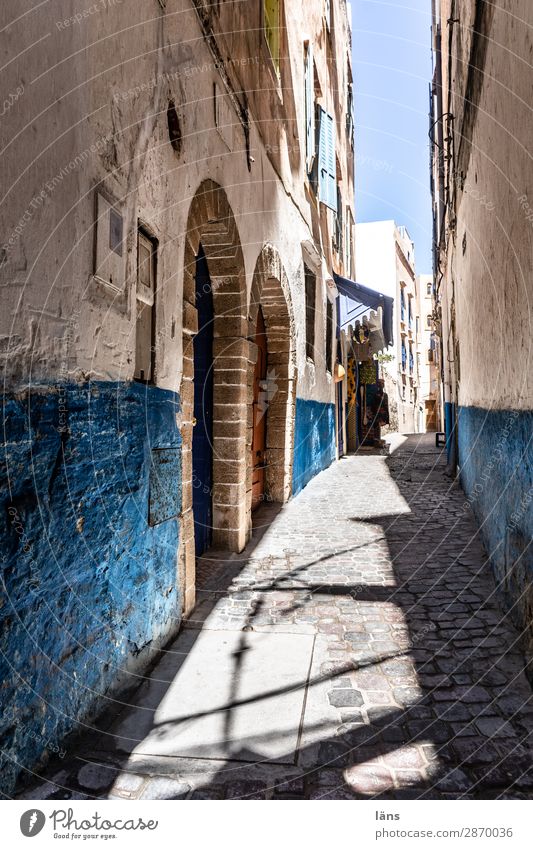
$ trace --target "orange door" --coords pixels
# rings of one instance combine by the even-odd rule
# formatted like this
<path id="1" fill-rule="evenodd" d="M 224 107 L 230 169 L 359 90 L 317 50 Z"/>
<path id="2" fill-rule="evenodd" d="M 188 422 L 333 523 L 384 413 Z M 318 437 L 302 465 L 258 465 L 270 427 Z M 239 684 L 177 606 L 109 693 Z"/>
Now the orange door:
<path id="1" fill-rule="evenodd" d="M 255 340 L 258 350 L 257 361 L 255 367 L 254 379 L 253 416 L 252 463 L 253 470 L 252 487 L 252 510 L 259 506 L 263 499 L 265 487 L 265 460 L 266 438 L 266 425 L 268 401 L 267 386 L 267 349 L 266 330 L 262 310 L 259 306 L 257 319 Z"/>

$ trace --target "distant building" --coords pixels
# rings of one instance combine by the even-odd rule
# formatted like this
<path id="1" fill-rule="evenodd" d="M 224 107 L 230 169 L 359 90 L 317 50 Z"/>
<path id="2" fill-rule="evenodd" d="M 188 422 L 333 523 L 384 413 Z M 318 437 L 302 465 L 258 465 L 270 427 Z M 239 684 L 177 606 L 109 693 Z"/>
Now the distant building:
<path id="1" fill-rule="evenodd" d="M 436 343 L 436 337 L 434 325 L 433 275 L 423 274 L 418 277 L 417 285 L 418 293 L 418 313 L 420 317 L 420 330 L 417 353 L 418 361 L 419 391 L 419 400 L 422 414 L 420 425 L 420 431 L 435 431 L 440 429 L 438 395 L 439 384 L 438 380 L 439 356 L 439 347 Z"/>
<path id="2" fill-rule="evenodd" d="M 416 432 L 420 430 L 420 399 L 417 352 L 420 335 L 420 319 L 418 309 L 417 284 L 415 266 L 414 245 L 405 227 L 399 226 L 392 220 L 356 224 L 356 278 L 358 283 L 371 287 L 394 299 L 394 344 L 387 352 L 393 359 L 382 364 L 389 400 L 391 421 L 390 430 L 398 430 L 402 432 Z"/>

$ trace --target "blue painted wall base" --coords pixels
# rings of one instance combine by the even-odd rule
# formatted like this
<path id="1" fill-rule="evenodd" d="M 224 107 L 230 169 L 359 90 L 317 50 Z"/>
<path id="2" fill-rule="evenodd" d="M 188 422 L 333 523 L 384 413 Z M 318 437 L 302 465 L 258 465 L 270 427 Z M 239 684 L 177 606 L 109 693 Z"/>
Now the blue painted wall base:
<path id="1" fill-rule="evenodd" d="M 313 477 L 332 463 L 336 456 L 335 431 L 335 404 L 297 398 L 296 403 L 293 473 L 293 494 L 298 493 Z"/>
<path id="2" fill-rule="evenodd" d="M 460 407 L 458 418 L 459 459 L 461 482 L 467 498 L 466 504 L 472 509 L 480 525 L 484 543 L 493 565 L 497 582 L 505 604 L 523 635 L 525 648 L 529 661 L 533 665 L 533 551 L 531 543 L 533 536 L 533 411 L 502 410 L 496 411 L 472 407 Z M 533 684 L 533 666 L 529 665 L 529 677 Z"/>
<path id="3" fill-rule="evenodd" d="M 3 457 L 0 521 L 3 584 L 0 617 L 0 675 L 2 683 L 2 789 L 9 794 L 21 767 L 37 764 L 50 750 L 61 756 L 61 740 L 85 718 L 105 706 L 105 696 L 128 680 L 128 671 L 141 669 L 154 652 L 177 631 L 180 621 L 181 600 L 177 580 L 178 518 L 167 515 L 180 507 L 181 475 L 172 475 L 176 491 L 152 506 L 153 519 L 150 525 L 149 506 L 152 449 L 171 449 L 158 460 L 172 459 L 174 471 L 181 470 L 181 439 L 176 420 L 180 398 L 174 393 L 138 384 L 97 382 L 83 385 L 61 384 L 26 391 L 4 399 L 5 446 Z"/>
<path id="4" fill-rule="evenodd" d="M 445 426 L 446 446 L 447 461 L 449 464 L 452 460 L 454 440 L 455 440 L 456 411 L 456 407 L 455 403 L 445 402 L 444 407 Z"/>

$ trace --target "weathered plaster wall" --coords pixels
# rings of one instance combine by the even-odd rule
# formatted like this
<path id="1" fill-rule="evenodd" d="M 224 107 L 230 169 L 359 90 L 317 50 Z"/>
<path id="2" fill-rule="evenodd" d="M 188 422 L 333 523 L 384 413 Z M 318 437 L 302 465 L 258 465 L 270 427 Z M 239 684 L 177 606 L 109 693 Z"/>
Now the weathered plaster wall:
<path id="1" fill-rule="evenodd" d="M 530 99 L 530 77 L 521 70 L 527 67 L 533 48 L 533 36 L 527 26 L 514 24 L 513 19 L 531 20 L 531 4 L 505 2 L 494 12 L 469 155 L 460 161 L 465 170 L 460 173 L 457 185 L 456 232 L 449 252 L 450 274 L 455 282 L 457 329 L 460 347 L 459 404 L 500 409 L 529 409 L 533 398 L 531 308 L 533 292 L 533 173 L 531 166 L 530 140 L 533 130 L 533 117 L 526 105 Z"/>
<path id="2" fill-rule="evenodd" d="M 532 132 L 530 61 L 533 48 L 531 4 L 526 0 L 505 0 L 498 4 L 466 2 L 453 7 L 448 0 L 442 5 L 444 110 L 454 115 L 445 117 L 445 127 L 451 129 L 447 183 L 449 190 L 446 242 L 441 244 L 440 266 L 444 273 L 440 295 L 443 317 L 443 344 L 450 387 L 444 410 L 448 417 L 449 457 L 453 457 L 454 412 L 457 408 L 458 463 L 467 501 L 475 511 L 500 587 L 513 618 L 523 630 L 528 658 L 533 657 L 533 627 L 531 539 L 533 534 L 532 489 L 531 411 L 533 407 L 531 309 L 533 290 L 533 186 L 530 144 Z M 450 35 L 449 17 L 457 18 Z"/>
<path id="3" fill-rule="evenodd" d="M 189 205 L 199 184 L 208 176 L 224 187 L 239 228 L 249 292 L 258 254 L 266 241 L 276 245 L 294 291 L 293 300 L 298 307 L 303 298 L 302 257 L 294 245 L 318 234 L 329 262 L 342 271 L 342 261 L 331 252 L 332 213 L 322 214 L 306 179 L 304 158 L 303 37 L 313 37 L 321 91 L 318 100 L 336 111 L 341 183 L 347 204 L 353 197 L 353 155 L 348 155 L 345 122 L 348 54 L 344 2 L 335 3 L 335 61 L 327 60 L 322 4 L 305 5 L 306 33 L 302 32 L 303 3 L 285 4 L 287 58 L 283 60 L 281 83 L 276 82 L 269 67 L 267 47 L 252 4 L 223 4 L 223 17 L 212 28 L 248 33 L 224 49 L 224 38 L 219 37 L 227 74 L 250 91 L 250 151 L 255 161 L 247 171 L 245 132 L 227 95 L 191 4 L 169 0 L 164 16 L 158 1 L 128 6 L 128 26 L 124 27 L 125 3 L 110 5 L 77 23 L 63 24 L 69 14 L 51 21 L 48 9 L 32 14 L 30 29 L 51 31 L 45 45 L 35 47 L 23 73 L 29 79 L 38 78 L 6 115 L 6 137 L 15 139 L 18 131 L 39 140 L 20 149 L 13 143 L 5 161 L 13 213 L 2 229 L 8 236 L 29 207 L 31 214 L 1 270 L 4 279 L 20 299 L 17 310 L 3 316 L 7 367 L 10 377 L 27 376 L 29 337 L 33 338 L 31 353 L 33 376 L 45 376 L 61 363 L 61 339 L 68 330 L 68 317 L 74 310 L 80 314 L 80 330 L 74 335 L 69 371 L 75 378 L 130 379 L 133 372 L 135 308 L 132 290 L 136 264 L 135 232 L 138 219 L 159 239 L 157 384 L 176 390 L 180 385 L 182 252 L 177 249 L 185 236 Z M 111 292 L 93 280 L 94 187 L 99 182 L 124 213 L 127 248 L 124 293 Z M 324 373 L 312 374 L 299 352 L 299 373 L 305 392 L 315 391 L 329 401 L 332 389 Z M 167 107 L 170 98 L 176 103 L 181 127 L 182 151 L 177 156 L 168 142 Z M 224 139 L 214 124 L 213 87 L 216 83 L 224 98 L 230 125 Z M 20 82 L 21 64 L 14 62 L 8 84 L 14 90 Z M 34 211 L 30 204 L 41 189 L 45 196 Z M 72 2 L 68 13 L 83 11 L 81 2 Z M 11 38 L 20 36 L 23 23 L 13 25 Z M 73 279 L 84 281 L 81 287 L 70 285 Z M 22 115 L 32 116 L 26 128 Z M 50 69 L 50 55 L 58 62 Z"/>

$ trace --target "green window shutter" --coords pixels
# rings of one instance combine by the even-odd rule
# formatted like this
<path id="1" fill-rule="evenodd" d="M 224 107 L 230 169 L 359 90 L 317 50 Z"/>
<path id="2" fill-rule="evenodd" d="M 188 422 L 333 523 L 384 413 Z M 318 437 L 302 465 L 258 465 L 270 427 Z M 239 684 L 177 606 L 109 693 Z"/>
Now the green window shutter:
<path id="1" fill-rule="evenodd" d="M 263 0 L 265 35 L 269 48 L 277 72 L 279 75 L 280 61 L 280 0 Z"/>
<path id="2" fill-rule="evenodd" d="M 306 161 L 307 173 L 311 172 L 316 151 L 315 130 L 315 114 L 314 91 L 314 74 L 313 51 L 311 42 L 309 42 L 307 47 L 305 61 L 305 110 L 306 132 Z"/>

